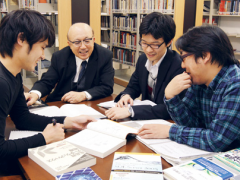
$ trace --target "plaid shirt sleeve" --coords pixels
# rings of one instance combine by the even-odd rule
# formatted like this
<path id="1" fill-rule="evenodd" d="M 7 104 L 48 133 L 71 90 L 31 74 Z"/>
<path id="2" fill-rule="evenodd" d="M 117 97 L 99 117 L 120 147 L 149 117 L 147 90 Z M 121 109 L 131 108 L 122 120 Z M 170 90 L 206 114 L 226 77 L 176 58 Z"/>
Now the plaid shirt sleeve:
<path id="1" fill-rule="evenodd" d="M 196 148 L 205 150 L 218 152 L 223 151 L 235 140 L 239 138 L 240 130 L 240 82 L 232 83 L 226 87 L 224 87 L 224 93 L 215 96 L 221 97 L 220 102 L 212 100 L 209 106 L 216 109 L 216 113 L 212 112 L 212 111 L 207 114 L 210 115 L 211 121 L 207 122 L 203 111 L 202 115 L 198 111 L 197 107 L 202 105 L 196 94 L 198 94 L 191 88 L 189 88 L 185 96 L 182 100 L 177 96 L 169 100 L 164 100 L 170 115 L 177 124 L 172 126 L 169 132 L 170 139 L 182 144 L 186 144 Z"/>

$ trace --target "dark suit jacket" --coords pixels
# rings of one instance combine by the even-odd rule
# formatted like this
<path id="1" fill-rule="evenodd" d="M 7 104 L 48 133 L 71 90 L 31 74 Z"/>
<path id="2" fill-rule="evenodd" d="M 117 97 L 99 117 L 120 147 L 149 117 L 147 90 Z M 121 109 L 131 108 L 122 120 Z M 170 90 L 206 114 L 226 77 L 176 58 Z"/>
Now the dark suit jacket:
<path id="1" fill-rule="evenodd" d="M 43 74 L 41 80 L 37 81 L 33 86 L 32 90 L 37 90 L 41 92 L 43 97 L 49 94 L 57 83 L 55 90 L 47 97 L 46 102 L 56 101 L 60 101 L 63 95 L 68 92 L 72 90 L 72 83 L 74 78 L 76 74 L 76 63 L 75 56 L 71 50 L 69 46 L 68 46 L 57 52 L 52 55 L 51 64 L 47 72 Z M 94 43 L 94 49 L 88 61 L 88 62 L 85 74 L 85 86 L 84 90 L 88 92 L 92 96 L 92 100 L 105 97 L 111 95 L 113 91 L 114 79 L 114 71 L 112 63 L 112 52 L 101 46 Z"/>
<path id="2" fill-rule="evenodd" d="M 184 71 L 181 67 L 181 62 L 180 55 L 176 52 L 168 49 L 166 55 L 161 63 L 159 67 L 155 92 L 154 97 L 154 101 L 157 105 L 153 107 L 149 105 L 133 106 L 134 115 L 133 119 L 170 119 L 170 115 L 169 115 L 163 100 L 164 96 L 164 92 L 166 87 L 171 80 L 177 75 L 182 73 Z M 119 101 L 119 100 L 123 94 L 129 94 L 133 100 L 138 97 L 142 94 L 142 100 L 149 100 L 148 89 L 147 90 L 148 84 L 148 77 L 149 73 L 145 66 L 147 59 L 146 55 L 142 54 L 138 59 L 135 71 L 132 75 L 128 85 L 125 90 L 116 97 L 115 102 Z"/>

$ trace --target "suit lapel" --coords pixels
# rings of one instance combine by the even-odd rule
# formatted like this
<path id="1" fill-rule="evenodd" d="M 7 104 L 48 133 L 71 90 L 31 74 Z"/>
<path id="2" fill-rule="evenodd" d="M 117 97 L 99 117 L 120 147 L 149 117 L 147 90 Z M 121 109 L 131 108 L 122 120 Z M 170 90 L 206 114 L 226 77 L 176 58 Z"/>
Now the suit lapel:
<path id="1" fill-rule="evenodd" d="M 73 82 L 76 72 L 76 59 L 74 54 L 72 52 L 71 54 L 66 65 L 67 65 L 67 68 L 65 68 L 69 70 L 65 71 L 66 74 L 65 75 L 66 79 L 69 79 L 69 77 L 72 78 L 72 82 Z"/>
<path id="2" fill-rule="evenodd" d="M 86 71 L 85 82 L 85 86 L 86 88 L 84 89 L 88 89 L 90 88 L 93 81 L 96 73 L 97 71 L 97 57 L 96 46 L 95 46 L 91 56 L 90 56 L 87 66 Z"/>
<path id="3" fill-rule="evenodd" d="M 143 82 L 141 83 L 143 91 L 142 96 L 142 100 L 148 99 L 148 77 L 149 73 L 145 66 L 147 59 L 146 57 L 146 60 L 144 64 L 143 68 L 140 72 L 141 76 L 138 76 L 143 78 L 139 79 L 139 81 Z"/>
<path id="4" fill-rule="evenodd" d="M 162 85 L 164 81 L 170 67 L 172 62 L 172 59 L 169 57 L 171 56 L 169 51 L 168 49 L 166 55 L 160 65 L 158 70 L 157 81 L 155 91 L 154 97 L 154 101 L 156 101 L 157 98 L 159 93 L 158 93 L 161 88 Z"/>

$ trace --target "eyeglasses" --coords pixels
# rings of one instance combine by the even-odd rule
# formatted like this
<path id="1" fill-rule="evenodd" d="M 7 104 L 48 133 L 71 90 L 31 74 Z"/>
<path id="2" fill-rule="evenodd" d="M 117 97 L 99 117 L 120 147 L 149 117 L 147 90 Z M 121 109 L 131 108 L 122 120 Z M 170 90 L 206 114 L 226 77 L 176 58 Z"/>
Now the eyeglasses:
<path id="1" fill-rule="evenodd" d="M 87 38 L 81 41 L 70 41 L 68 38 L 68 41 L 72 43 L 75 47 L 79 47 L 82 46 L 82 42 L 85 44 L 83 45 L 88 45 L 92 42 L 90 41 L 94 38 Z"/>
<path id="2" fill-rule="evenodd" d="M 149 46 L 153 49 L 159 49 L 159 47 L 163 44 L 165 43 L 163 41 L 160 45 L 150 44 L 145 43 L 140 40 L 139 43 L 139 45 L 143 48 L 147 48 Z"/>
<path id="3" fill-rule="evenodd" d="M 184 61 L 184 57 L 185 58 L 189 56 L 194 54 L 191 53 L 187 53 L 183 55 L 180 55 L 181 60 Z"/>

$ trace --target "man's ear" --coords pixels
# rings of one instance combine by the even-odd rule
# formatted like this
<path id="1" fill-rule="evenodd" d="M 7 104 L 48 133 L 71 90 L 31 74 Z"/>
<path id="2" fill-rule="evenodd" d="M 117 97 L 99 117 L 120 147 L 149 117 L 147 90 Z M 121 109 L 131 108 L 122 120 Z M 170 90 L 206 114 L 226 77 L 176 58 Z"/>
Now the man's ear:
<path id="1" fill-rule="evenodd" d="M 22 46 L 24 41 L 23 32 L 20 32 L 18 35 L 17 40 L 17 44 L 21 46 Z"/>
<path id="2" fill-rule="evenodd" d="M 95 43 L 95 37 L 93 37 L 93 43 Z"/>
<path id="3" fill-rule="evenodd" d="M 70 47 L 70 42 L 68 40 L 67 42 Z"/>
<path id="4" fill-rule="evenodd" d="M 209 63 L 207 62 L 211 62 L 211 56 L 210 52 L 206 52 L 204 53 L 203 54 L 203 60 L 204 64 Z"/>
<path id="5" fill-rule="evenodd" d="M 172 44 L 173 40 L 173 39 L 167 44 L 167 48 L 168 47 Z"/>

